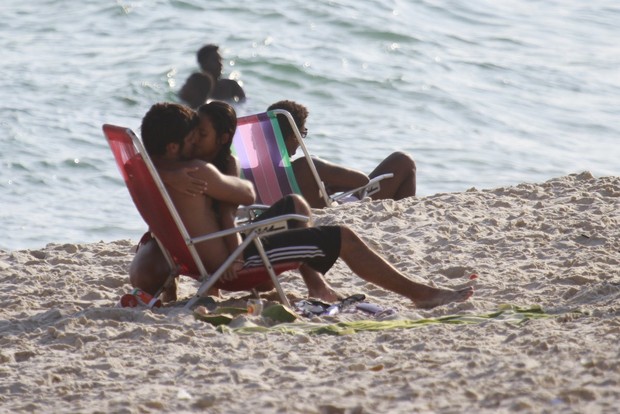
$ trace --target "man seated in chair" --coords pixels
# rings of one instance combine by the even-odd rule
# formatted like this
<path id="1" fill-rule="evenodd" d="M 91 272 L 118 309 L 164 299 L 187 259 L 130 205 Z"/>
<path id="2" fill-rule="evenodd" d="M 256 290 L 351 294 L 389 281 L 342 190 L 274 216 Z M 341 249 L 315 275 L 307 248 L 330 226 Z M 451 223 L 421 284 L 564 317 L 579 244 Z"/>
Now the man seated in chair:
<path id="1" fill-rule="evenodd" d="M 201 138 L 196 127 L 196 113 L 184 106 L 167 103 L 160 103 L 152 106 L 143 119 L 141 128 L 144 145 L 158 170 L 197 167 L 197 174 L 208 184 L 204 196 L 194 196 L 168 188 L 171 197 L 183 221 L 192 237 L 222 229 L 213 206 L 217 203 L 250 204 L 254 201 L 254 191 L 251 183 L 243 179 L 223 174 L 209 163 L 197 160 L 184 161 L 184 157 L 189 157 L 197 140 Z M 431 287 L 414 281 L 402 274 L 368 246 L 347 226 L 319 226 L 289 230 L 262 238 L 266 253 L 272 262 L 299 260 L 323 276 L 333 265 L 338 258 L 342 259 L 354 273 L 366 281 L 409 298 L 418 307 L 429 308 L 456 301 L 466 301 L 473 293 L 473 287 L 456 290 Z M 130 277 L 133 285 L 152 293 L 162 286 L 169 272 L 155 241 L 148 241 L 136 253 L 130 271 Z M 224 240 L 214 239 L 196 246 L 207 271 L 214 272 L 230 254 Z M 259 259 L 256 249 L 252 245 L 244 251 L 242 260 L 232 265 L 225 277 L 235 279 L 237 271 Z"/>
<path id="2" fill-rule="evenodd" d="M 373 178 L 383 174 L 392 173 L 394 177 L 385 179 L 380 182 L 380 190 L 370 196 L 373 200 L 384 199 L 392 199 L 397 200 L 416 195 L 416 166 L 414 160 L 404 152 L 394 152 L 386 158 L 368 175 L 356 170 L 313 157 L 313 162 L 320 178 L 329 194 L 348 191 L 364 186 L 369 182 L 369 178 Z M 301 157 L 292 162 L 293 170 L 303 196 L 313 208 L 320 208 L 325 207 L 325 200 L 320 196 L 318 187 L 306 160 Z M 305 125 L 309 112 L 306 107 L 296 102 L 284 99 L 269 106 L 268 110 L 279 109 L 289 111 L 303 139 L 308 132 Z M 289 156 L 293 156 L 299 147 L 298 142 L 288 120 L 282 115 L 278 115 L 278 120 L 282 131 Z"/>

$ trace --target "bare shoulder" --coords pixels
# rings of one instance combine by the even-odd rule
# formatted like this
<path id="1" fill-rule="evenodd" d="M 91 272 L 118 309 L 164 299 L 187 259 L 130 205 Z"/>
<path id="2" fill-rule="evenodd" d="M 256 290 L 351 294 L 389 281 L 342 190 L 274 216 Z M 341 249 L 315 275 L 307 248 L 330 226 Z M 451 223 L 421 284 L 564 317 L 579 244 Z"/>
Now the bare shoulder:
<path id="1" fill-rule="evenodd" d="M 207 164 L 206 162 L 199 159 L 191 159 L 193 160 L 189 160 L 180 162 L 181 165 L 186 168 L 187 167 L 191 167 L 198 168 L 206 166 Z"/>
<path id="2" fill-rule="evenodd" d="M 322 172 L 335 174 L 343 172 L 350 170 L 350 169 L 346 167 L 326 160 L 316 157 L 312 157 L 313 164 L 314 164 L 319 174 Z"/>
<path id="3" fill-rule="evenodd" d="M 219 175 L 219 172 L 216 167 L 211 164 L 201 160 L 197 159 L 190 160 L 178 161 L 161 166 L 163 170 L 172 171 L 177 171 L 185 169 L 192 169 L 196 171 L 191 175 L 195 175 L 199 178 L 206 179 L 204 178 L 212 177 L 215 175 Z M 160 167 L 158 165 L 158 170 Z"/>

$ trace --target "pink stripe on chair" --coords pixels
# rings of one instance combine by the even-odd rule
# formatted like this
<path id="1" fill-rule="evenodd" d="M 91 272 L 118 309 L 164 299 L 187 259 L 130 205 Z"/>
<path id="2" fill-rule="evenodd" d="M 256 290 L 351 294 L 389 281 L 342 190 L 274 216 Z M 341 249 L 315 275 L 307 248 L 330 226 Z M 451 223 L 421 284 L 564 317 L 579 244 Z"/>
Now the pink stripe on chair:
<path id="1" fill-rule="evenodd" d="M 238 125 L 235 139 L 241 138 L 243 143 L 243 148 L 235 147 L 240 159 L 242 169 L 251 171 L 252 177 L 247 177 L 254 182 L 257 192 L 258 202 L 264 204 L 270 205 L 284 196 L 279 183 L 277 172 L 274 166 L 274 161 L 270 158 L 269 141 L 274 139 L 268 135 L 273 134 L 269 120 L 265 121 L 259 120 L 257 116 L 244 117 L 244 122 Z M 245 154 L 239 154 L 242 150 Z"/>
<path id="2" fill-rule="evenodd" d="M 267 140 L 270 139 L 265 133 L 262 121 L 261 123 L 254 125 L 252 129 L 255 134 L 254 144 L 255 142 L 257 152 L 263 156 L 259 164 L 263 166 L 260 170 L 260 177 L 255 176 L 256 181 L 261 181 L 261 190 L 259 190 L 263 203 L 270 205 L 283 197 L 283 194 L 280 187 L 277 173 L 274 167 L 274 160 L 270 158 L 269 144 Z M 271 130 L 271 125 L 268 121 L 266 126 L 268 126 Z"/>

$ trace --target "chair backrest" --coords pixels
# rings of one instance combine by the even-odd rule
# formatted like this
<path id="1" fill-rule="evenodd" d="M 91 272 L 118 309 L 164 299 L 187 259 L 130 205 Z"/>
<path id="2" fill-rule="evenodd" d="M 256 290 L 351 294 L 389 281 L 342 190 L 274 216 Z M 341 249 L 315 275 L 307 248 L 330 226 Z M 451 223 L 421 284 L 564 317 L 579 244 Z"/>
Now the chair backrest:
<path id="1" fill-rule="evenodd" d="M 239 160 L 243 177 L 253 182 L 257 193 L 257 203 L 271 205 L 285 195 L 290 194 L 301 194 L 299 187 L 295 178 L 278 121 L 275 112 L 267 112 L 238 118 L 237 128 L 233 141 L 233 149 Z"/>
<path id="2" fill-rule="evenodd" d="M 289 122 L 305 158 L 327 205 L 330 205 L 330 201 L 314 165 L 291 115 L 286 111 L 280 109 L 257 114 L 245 116 L 238 118 L 237 129 L 232 144 L 232 148 L 239 160 L 243 177 L 253 182 L 257 195 L 256 203 L 271 205 L 285 195 L 292 194 L 301 194 L 291 163 L 277 116 L 282 113 Z"/>
<path id="3" fill-rule="evenodd" d="M 149 227 L 150 231 L 157 237 L 169 252 L 173 260 L 180 268 L 180 273 L 197 279 L 201 276 L 202 264 L 198 257 L 198 265 L 186 242 L 189 238 L 189 234 L 177 213 L 152 163 L 148 157 L 140 141 L 130 129 L 107 124 L 103 126 L 103 130 L 133 201 L 142 217 Z"/>
<path id="4" fill-rule="evenodd" d="M 176 210 L 156 170 L 137 136 L 128 128 L 106 124 L 103 130 L 133 201 L 142 217 L 149 227 L 149 231 L 154 235 L 162 247 L 163 252 L 171 266 L 178 266 L 178 273 L 197 279 L 205 279 L 209 276 L 194 246 L 187 230 Z M 236 274 L 240 277 L 230 281 L 225 281 L 220 278 L 214 286 L 230 291 L 237 291 L 248 290 L 270 279 L 268 271 L 265 267 L 259 266 L 244 269 Z M 277 274 L 299 267 L 300 262 L 281 262 L 272 266 Z"/>

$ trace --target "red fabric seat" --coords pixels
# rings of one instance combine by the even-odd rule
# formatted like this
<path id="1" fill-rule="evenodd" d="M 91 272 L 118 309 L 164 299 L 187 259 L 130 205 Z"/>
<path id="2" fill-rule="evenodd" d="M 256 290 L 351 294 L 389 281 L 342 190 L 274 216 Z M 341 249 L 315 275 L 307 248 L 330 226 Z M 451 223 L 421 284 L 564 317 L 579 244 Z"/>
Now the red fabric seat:
<path id="1" fill-rule="evenodd" d="M 142 217 L 149 227 L 151 233 L 167 251 L 171 268 L 178 268 L 178 273 L 199 280 L 206 280 L 210 277 L 203 266 L 193 245 L 198 238 L 190 238 L 167 193 L 153 165 L 139 140 L 131 130 L 127 128 L 105 124 L 103 130 L 132 199 Z M 239 291 L 250 290 L 258 285 L 271 280 L 273 281 L 266 267 L 251 267 L 238 272 L 238 279 L 231 281 L 217 280 L 213 286 L 230 291 Z M 300 262 L 292 262 L 272 265 L 276 274 L 299 267 Z"/>

